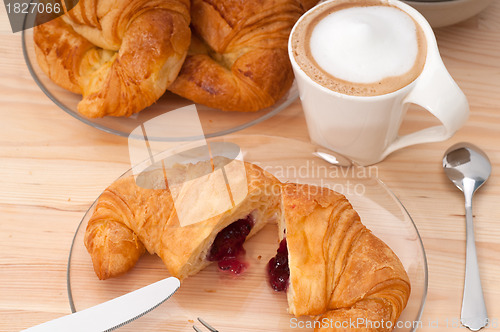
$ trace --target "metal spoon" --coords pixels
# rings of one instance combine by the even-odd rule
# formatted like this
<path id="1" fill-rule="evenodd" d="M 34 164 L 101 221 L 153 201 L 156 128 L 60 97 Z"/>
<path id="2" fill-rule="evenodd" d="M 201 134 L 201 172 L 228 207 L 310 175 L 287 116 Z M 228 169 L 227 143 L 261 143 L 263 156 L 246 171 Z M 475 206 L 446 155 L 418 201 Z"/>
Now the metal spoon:
<path id="1" fill-rule="evenodd" d="M 464 193 L 465 199 L 466 223 L 466 268 L 463 298 L 461 316 L 461 323 L 475 332 L 485 326 L 488 322 L 487 312 L 482 289 L 477 259 L 474 235 L 472 208 L 472 198 L 475 192 L 489 177 L 491 173 L 491 164 L 486 154 L 477 147 L 468 143 L 458 143 L 449 148 L 446 152 L 443 158 L 443 167 L 446 174 L 451 181 Z"/>

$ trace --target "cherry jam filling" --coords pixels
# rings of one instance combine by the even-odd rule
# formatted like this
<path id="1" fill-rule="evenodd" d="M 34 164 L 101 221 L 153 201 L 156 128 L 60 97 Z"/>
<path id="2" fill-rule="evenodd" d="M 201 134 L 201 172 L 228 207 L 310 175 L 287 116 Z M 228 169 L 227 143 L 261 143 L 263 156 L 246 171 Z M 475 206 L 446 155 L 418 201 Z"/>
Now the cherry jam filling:
<path id="1" fill-rule="evenodd" d="M 285 291 L 287 290 L 290 273 L 288 261 L 288 252 L 286 238 L 284 238 L 280 243 L 276 256 L 272 258 L 269 262 L 267 267 L 269 280 L 271 287 L 276 291 Z"/>
<path id="2" fill-rule="evenodd" d="M 227 271 L 237 274 L 241 273 L 247 268 L 247 263 L 243 261 L 242 257 L 244 256 L 245 252 L 243 245 L 254 224 L 254 222 L 250 215 L 245 218 L 238 220 L 229 225 L 219 232 L 216 237 L 208 254 L 207 259 L 210 261 L 217 261 L 220 270 Z"/>

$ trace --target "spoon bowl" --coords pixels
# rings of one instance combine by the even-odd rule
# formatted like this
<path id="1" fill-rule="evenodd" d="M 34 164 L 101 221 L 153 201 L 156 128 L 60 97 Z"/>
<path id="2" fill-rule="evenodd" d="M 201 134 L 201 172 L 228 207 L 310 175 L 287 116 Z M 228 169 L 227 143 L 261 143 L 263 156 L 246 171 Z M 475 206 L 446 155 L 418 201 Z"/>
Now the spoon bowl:
<path id="1" fill-rule="evenodd" d="M 469 143 L 458 143 L 449 148 L 445 153 L 443 160 L 443 167 L 445 172 L 448 177 L 460 190 L 464 191 L 465 183 L 471 180 L 475 182 L 474 191 L 484 184 L 491 174 L 491 164 L 489 159 L 483 151 L 477 147 Z"/>
<path id="2" fill-rule="evenodd" d="M 464 194 L 465 199 L 466 229 L 466 267 L 463 300 L 462 304 L 461 319 L 462 324 L 475 332 L 488 324 L 488 318 L 481 283 L 477 258 L 474 235 L 472 207 L 472 198 L 477 189 L 483 185 L 491 175 L 491 164 L 486 154 L 479 148 L 469 143 L 458 143 L 449 148 L 445 153 L 443 160 L 443 164 L 444 172 L 448 177 Z"/>

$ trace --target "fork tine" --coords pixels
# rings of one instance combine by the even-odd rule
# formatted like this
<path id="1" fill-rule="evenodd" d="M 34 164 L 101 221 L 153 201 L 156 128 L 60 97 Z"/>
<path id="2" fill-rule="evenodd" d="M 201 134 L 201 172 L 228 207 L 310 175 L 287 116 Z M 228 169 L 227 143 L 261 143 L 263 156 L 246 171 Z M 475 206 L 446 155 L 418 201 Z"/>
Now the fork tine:
<path id="1" fill-rule="evenodd" d="M 200 329 L 193 325 L 193 329 L 197 332 L 202 332 Z"/>
<path id="2" fill-rule="evenodd" d="M 198 317 L 199 318 L 197 318 L 199 322 L 203 325 L 209 330 L 212 332 L 218 332 L 218 330 L 217 330 L 210 325 L 202 319 Z M 199 330 L 198 332 L 200 332 Z"/>

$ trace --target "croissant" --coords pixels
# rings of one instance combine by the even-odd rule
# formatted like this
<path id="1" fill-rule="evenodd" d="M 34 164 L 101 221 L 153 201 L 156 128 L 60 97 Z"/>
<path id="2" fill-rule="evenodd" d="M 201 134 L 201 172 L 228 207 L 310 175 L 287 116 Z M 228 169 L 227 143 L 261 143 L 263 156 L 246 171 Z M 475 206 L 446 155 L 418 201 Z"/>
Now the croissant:
<path id="1" fill-rule="evenodd" d="M 315 331 L 391 331 L 408 301 L 411 288 L 409 279 L 399 259 L 392 250 L 361 223 L 360 218 L 345 196 L 326 188 L 301 184 L 282 184 L 273 176 L 255 165 L 217 156 L 213 160 L 146 171 L 135 178 L 131 176 L 119 179 L 104 191 L 97 203 L 86 229 L 84 241 L 93 263 L 96 274 L 101 279 L 117 276 L 128 271 L 145 251 L 159 256 L 171 274 L 181 279 L 197 273 L 213 261 L 217 261 L 220 269 L 240 273 L 245 266 L 240 260 L 244 241 L 258 232 L 268 221 L 278 221 L 280 244 L 277 255 L 268 264 L 269 279 L 274 290 L 286 290 L 289 312 L 296 316 L 311 316 L 315 318 Z M 231 204 L 220 204 L 229 192 Z"/>
<path id="2" fill-rule="evenodd" d="M 374 235 L 362 224 L 358 215 L 344 196 L 329 189 L 309 185 L 285 184 L 282 188 L 283 206 L 284 212 L 279 223 L 281 244 L 276 258 L 272 259 L 269 264 L 270 277 L 274 287 L 282 287 L 278 290 L 287 290 L 287 297 L 290 313 L 296 316 L 307 315 L 316 317 L 315 331 L 391 331 L 408 300 L 410 292 L 410 282 L 405 270 L 398 258 L 388 246 Z M 290 274 L 283 276 L 283 272 Z"/>
<path id="3" fill-rule="evenodd" d="M 57 84 L 66 89 L 84 96 L 78 105 L 78 111 L 85 116 L 93 118 L 107 115 L 118 116 L 127 116 L 140 111 L 153 103 L 165 92 L 167 87 L 177 76 L 187 53 L 190 41 L 190 4 L 188 0 L 80 0 L 75 7 L 60 17 L 34 28 L 34 41 L 37 60 L 42 70 Z"/>
<path id="4" fill-rule="evenodd" d="M 287 41 L 292 27 L 305 10 L 315 4 L 318 0 L 305 0 L 301 3 L 297 0 L 191 0 L 192 29 L 197 37 L 193 37 L 189 53 L 177 78 L 168 89 L 177 94 L 201 104 L 228 111 L 252 112 L 270 106 L 283 97 L 293 83 L 293 75 L 287 52 Z"/>
<path id="5" fill-rule="evenodd" d="M 240 273 L 245 266 L 240 257 L 244 250 L 242 246 L 244 241 L 258 232 L 270 219 L 278 217 L 280 200 L 279 182 L 271 175 L 254 165 L 221 157 L 217 157 L 212 160 L 185 165 L 177 164 L 167 168 L 145 172 L 136 178 L 132 176 L 121 178 L 108 187 L 99 198 L 86 229 L 84 243 L 91 257 L 96 275 L 101 279 L 118 276 L 128 271 L 145 251 L 159 256 L 171 274 L 181 279 L 196 273 L 214 261 L 218 261 L 219 269 Z"/>

